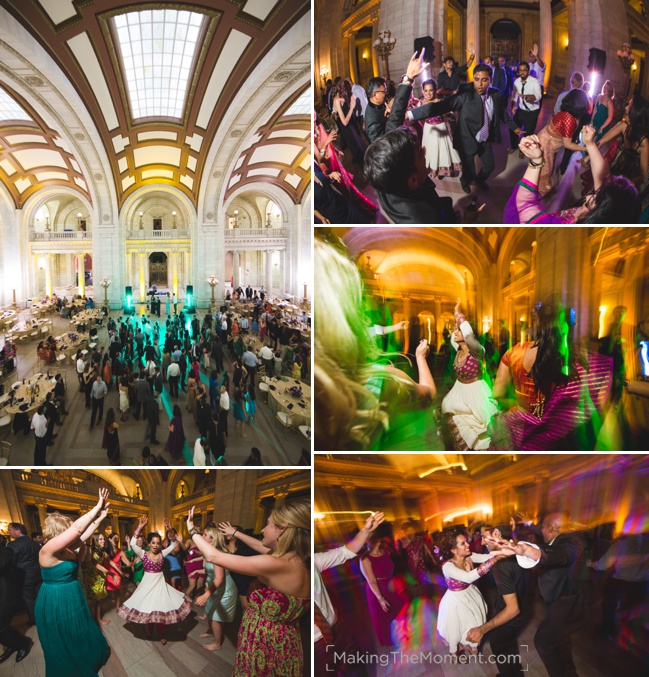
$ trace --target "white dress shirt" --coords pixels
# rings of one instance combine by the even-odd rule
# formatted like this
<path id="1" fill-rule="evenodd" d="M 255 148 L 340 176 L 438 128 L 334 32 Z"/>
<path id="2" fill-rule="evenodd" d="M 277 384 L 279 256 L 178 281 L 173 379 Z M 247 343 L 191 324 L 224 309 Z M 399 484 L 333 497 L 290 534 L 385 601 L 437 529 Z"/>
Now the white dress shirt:
<path id="1" fill-rule="evenodd" d="M 520 77 L 515 80 L 514 85 L 514 100 L 516 107 L 525 112 L 531 112 L 536 111 L 540 108 L 542 95 L 542 90 L 541 85 L 538 80 L 533 77 L 529 76 L 524 82 Z M 533 95 L 535 98 L 535 102 L 531 102 L 523 100 L 523 94 L 528 95 Z"/>

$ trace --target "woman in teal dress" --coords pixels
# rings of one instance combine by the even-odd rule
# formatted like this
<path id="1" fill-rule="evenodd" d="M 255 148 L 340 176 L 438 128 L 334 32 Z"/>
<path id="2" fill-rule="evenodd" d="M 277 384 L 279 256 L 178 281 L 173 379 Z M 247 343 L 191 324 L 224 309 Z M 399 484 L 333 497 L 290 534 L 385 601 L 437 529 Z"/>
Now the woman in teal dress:
<path id="1" fill-rule="evenodd" d="M 85 557 L 85 544 L 108 513 L 108 491 L 101 488 L 97 505 L 74 522 L 69 518 L 57 512 L 48 515 L 43 526 L 44 544 L 39 553 L 39 560 L 43 581 L 35 605 L 35 616 L 38 634 L 45 658 L 46 677 L 95 677 L 108 659 L 110 651 L 108 644 L 98 625 L 94 622 L 77 575 L 78 563 L 75 549 L 79 549 L 79 559 Z"/>
<path id="2" fill-rule="evenodd" d="M 227 569 L 206 561 L 205 568 L 207 575 L 205 586 L 205 592 L 196 599 L 196 605 L 205 607 L 205 612 L 208 621 L 209 631 L 199 636 L 203 638 L 214 637 L 214 642 L 203 646 L 205 649 L 213 651 L 221 650 L 223 638 L 223 624 L 234 620 L 238 595 L 236 584 Z M 223 534 L 214 527 L 207 527 L 203 532 L 203 538 L 220 552 L 228 552 Z"/>
<path id="3" fill-rule="evenodd" d="M 206 561 L 232 571 L 257 577 L 258 581 L 252 583 L 248 596 L 249 605 L 244 614 L 240 628 L 233 677 L 301 677 L 303 673 L 303 654 L 298 624 L 300 616 L 310 609 L 310 556 L 311 504 L 309 499 L 283 503 L 273 510 L 262 532 L 263 538 L 260 542 L 255 539 L 255 549 L 262 554 L 246 557 L 222 552 L 209 543 L 193 525 L 194 507 L 189 512 L 187 525 L 192 541 L 204 556 Z"/>
<path id="4" fill-rule="evenodd" d="M 613 85 L 610 80 L 606 80 L 602 87 L 601 93 L 597 96 L 593 112 L 592 125 L 595 129 L 596 133 L 595 141 L 598 142 L 612 126 L 615 111 L 613 101 L 615 94 Z"/>

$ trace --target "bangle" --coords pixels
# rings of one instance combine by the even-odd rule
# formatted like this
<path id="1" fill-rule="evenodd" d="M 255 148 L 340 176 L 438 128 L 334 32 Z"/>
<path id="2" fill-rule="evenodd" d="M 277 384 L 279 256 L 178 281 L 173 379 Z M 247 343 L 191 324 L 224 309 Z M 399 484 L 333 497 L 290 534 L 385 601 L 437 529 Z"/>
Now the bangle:
<path id="1" fill-rule="evenodd" d="M 236 537 L 235 536 L 238 531 L 238 529 L 235 529 L 235 530 L 232 535 L 232 537 Z"/>
<path id="2" fill-rule="evenodd" d="M 195 527 L 190 531 L 190 538 L 194 536 L 195 535 L 200 535 L 201 533 L 199 529 Z"/>
<path id="3" fill-rule="evenodd" d="M 530 157 L 529 162 L 529 166 L 530 166 L 534 168 L 542 168 L 545 164 L 545 160 L 542 158 L 540 163 L 537 164 L 536 165 Z"/>

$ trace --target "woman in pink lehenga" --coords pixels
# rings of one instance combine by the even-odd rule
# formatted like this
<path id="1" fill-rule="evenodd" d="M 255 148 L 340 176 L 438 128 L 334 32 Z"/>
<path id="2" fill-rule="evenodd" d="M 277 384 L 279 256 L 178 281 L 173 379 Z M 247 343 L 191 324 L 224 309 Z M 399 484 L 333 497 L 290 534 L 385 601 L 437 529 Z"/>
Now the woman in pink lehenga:
<path id="1" fill-rule="evenodd" d="M 335 179 L 336 174 L 340 175 L 339 184 L 344 194 L 362 210 L 372 215 L 378 211 L 378 207 L 362 193 L 358 189 L 353 182 L 353 175 L 344 168 L 338 156 L 343 154 L 335 147 L 333 142 L 337 139 L 338 133 L 336 129 L 329 133 L 313 111 L 314 129 L 314 147 L 316 159 L 328 176 Z"/>

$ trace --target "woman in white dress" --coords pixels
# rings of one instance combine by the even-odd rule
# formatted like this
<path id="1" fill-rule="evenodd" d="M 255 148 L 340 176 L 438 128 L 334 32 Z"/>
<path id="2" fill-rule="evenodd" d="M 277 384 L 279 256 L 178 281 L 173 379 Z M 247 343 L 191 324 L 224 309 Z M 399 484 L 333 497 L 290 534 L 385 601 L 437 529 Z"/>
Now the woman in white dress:
<path id="1" fill-rule="evenodd" d="M 447 118 L 438 116 L 426 119 L 423 126 L 422 145 L 426 153 L 426 164 L 432 177 L 441 178 L 448 176 L 454 177 L 459 176 L 461 169 L 461 161 L 458 153 L 453 146 L 453 140 Z M 423 97 L 419 100 L 419 105 L 436 102 L 437 82 L 433 79 L 427 79 L 422 84 Z"/>
<path id="2" fill-rule="evenodd" d="M 442 429 L 447 447 L 456 451 L 477 450 L 488 450 L 490 443 L 490 437 L 487 431 L 489 422 L 497 412 L 498 408 L 490 387 L 484 379 L 484 348 L 477 339 L 470 324 L 466 319 L 460 307 L 460 298 L 454 310 L 456 325 L 451 338 L 451 343 L 457 352 L 453 365 L 457 380 L 442 402 L 443 425 Z"/>
<path id="3" fill-rule="evenodd" d="M 441 557 L 444 561 L 442 571 L 448 588 L 440 602 L 437 625 L 437 631 L 449 648 L 449 653 L 454 654 L 459 650 L 466 649 L 473 654 L 477 653 L 478 645 L 466 639 L 467 631 L 485 624 L 487 609 L 485 601 L 474 583 L 491 569 L 496 561 L 507 556 L 499 553 L 480 554 L 472 553 L 464 535 L 452 532 L 444 534 L 443 540 L 439 544 Z"/>
<path id="4" fill-rule="evenodd" d="M 176 533 L 171 527 L 169 520 L 165 519 L 165 526 L 172 544 L 163 551 L 161 535 L 156 532 L 150 533 L 147 538 L 148 551 L 137 546 L 137 539 L 148 520 L 146 516 L 142 516 L 137 529 L 130 542 L 131 548 L 142 561 L 144 569 L 144 575 L 141 583 L 130 598 L 118 610 L 118 615 L 128 622 L 149 625 L 149 631 L 152 635 L 153 625 L 157 626 L 158 637 L 162 645 L 168 643 L 164 636 L 164 626 L 177 623 L 185 619 L 192 610 L 192 600 L 166 582 L 163 573 L 164 557 L 172 552 L 177 546 L 175 541 Z"/>

